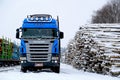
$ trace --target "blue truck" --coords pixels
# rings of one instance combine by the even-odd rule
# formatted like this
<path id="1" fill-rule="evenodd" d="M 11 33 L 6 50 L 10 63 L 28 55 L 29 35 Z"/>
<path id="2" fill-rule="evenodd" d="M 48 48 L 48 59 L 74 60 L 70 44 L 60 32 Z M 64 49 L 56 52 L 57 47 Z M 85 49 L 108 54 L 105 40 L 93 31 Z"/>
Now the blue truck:
<path id="1" fill-rule="evenodd" d="M 60 38 L 61 40 L 64 36 L 64 33 L 59 30 L 59 20 L 58 16 L 57 19 L 52 18 L 52 16 L 48 14 L 36 14 L 32 15 L 28 15 L 27 18 L 25 18 L 23 22 L 22 27 L 16 29 L 16 38 L 21 40 L 20 47 L 20 53 L 21 67 L 21 71 L 23 72 L 27 72 L 27 70 L 36 70 L 45 68 L 49 68 L 54 72 L 59 73 L 60 71 L 60 54 L 61 56 L 60 49 Z"/>

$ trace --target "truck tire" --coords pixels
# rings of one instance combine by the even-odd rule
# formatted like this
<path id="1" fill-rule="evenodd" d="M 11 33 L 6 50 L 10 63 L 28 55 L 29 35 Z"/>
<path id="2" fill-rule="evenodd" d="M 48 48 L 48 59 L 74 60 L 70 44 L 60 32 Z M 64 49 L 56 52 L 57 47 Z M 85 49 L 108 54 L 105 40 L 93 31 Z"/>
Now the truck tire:
<path id="1" fill-rule="evenodd" d="M 25 73 L 27 72 L 27 69 L 25 68 L 21 68 L 21 71 Z"/>
<path id="2" fill-rule="evenodd" d="M 56 73 L 60 73 L 60 67 L 58 66 L 56 67 L 52 67 L 52 69 L 51 70 Z"/>

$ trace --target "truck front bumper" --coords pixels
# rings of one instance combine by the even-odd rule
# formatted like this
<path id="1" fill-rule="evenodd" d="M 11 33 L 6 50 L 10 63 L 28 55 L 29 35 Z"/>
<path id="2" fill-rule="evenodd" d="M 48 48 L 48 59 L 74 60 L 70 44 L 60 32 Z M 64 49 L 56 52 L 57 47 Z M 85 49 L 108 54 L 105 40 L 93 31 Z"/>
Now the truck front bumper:
<path id="1" fill-rule="evenodd" d="M 53 62 L 31 62 L 25 61 L 21 61 L 21 67 L 26 68 L 39 68 L 37 69 L 41 68 L 39 69 L 43 68 L 47 68 L 58 67 L 60 66 L 60 63 L 58 61 L 57 63 Z"/>

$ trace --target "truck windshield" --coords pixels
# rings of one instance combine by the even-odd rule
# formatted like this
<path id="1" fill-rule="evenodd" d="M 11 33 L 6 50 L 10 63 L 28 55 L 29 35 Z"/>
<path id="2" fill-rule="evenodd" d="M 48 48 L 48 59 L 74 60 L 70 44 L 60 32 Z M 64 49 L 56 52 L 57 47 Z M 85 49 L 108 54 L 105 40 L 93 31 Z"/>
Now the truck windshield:
<path id="1" fill-rule="evenodd" d="M 55 29 L 22 29 L 22 38 L 56 38 L 57 36 L 57 30 Z"/>

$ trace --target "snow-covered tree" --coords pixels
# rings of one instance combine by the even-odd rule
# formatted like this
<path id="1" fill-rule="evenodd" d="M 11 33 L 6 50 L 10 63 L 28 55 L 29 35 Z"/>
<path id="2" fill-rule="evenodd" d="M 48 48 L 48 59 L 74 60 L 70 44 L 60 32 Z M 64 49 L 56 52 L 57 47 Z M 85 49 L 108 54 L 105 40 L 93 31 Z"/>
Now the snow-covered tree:
<path id="1" fill-rule="evenodd" d="M 112 0 L 110 1 L 99 10 L 96 11 L 92 17 L 92 23 L 120 23 L 120 0 Z"/>

